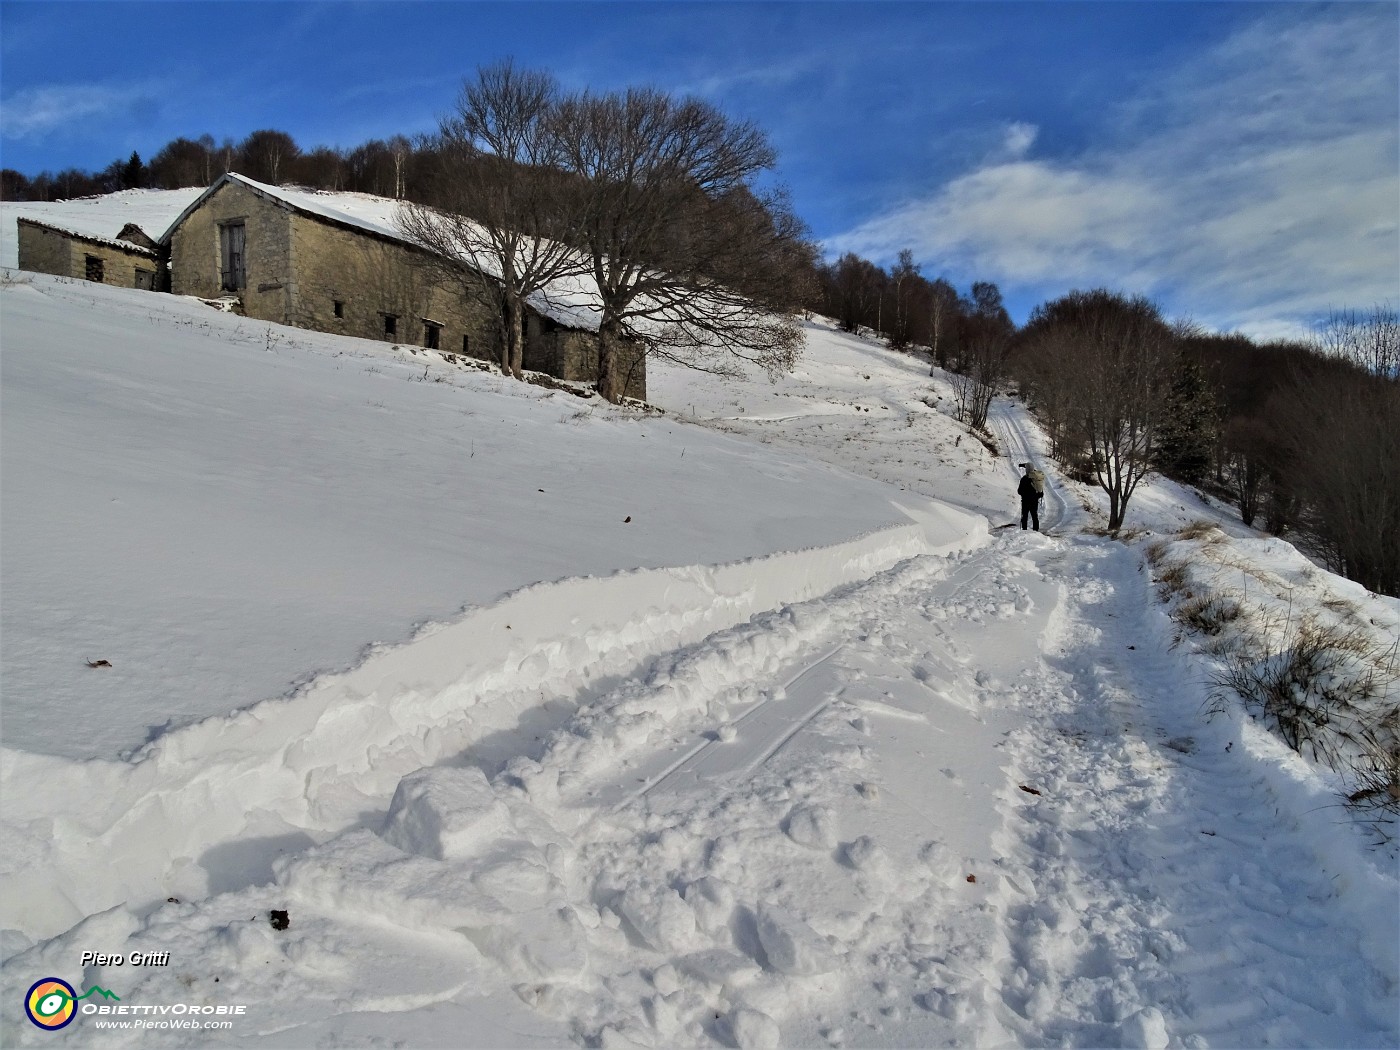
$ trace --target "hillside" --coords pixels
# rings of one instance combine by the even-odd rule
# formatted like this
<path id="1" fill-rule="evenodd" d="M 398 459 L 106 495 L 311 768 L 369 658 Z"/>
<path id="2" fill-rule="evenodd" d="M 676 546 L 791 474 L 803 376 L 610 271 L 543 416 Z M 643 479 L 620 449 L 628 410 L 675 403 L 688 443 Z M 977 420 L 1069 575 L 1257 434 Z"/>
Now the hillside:
<path id="1" fill-rule="evenodd" d="M 174 298 L 10 272 L 0 287 L 0 452 L 4 686 L 0 882 L 6 948 L 0 993 L 13 1004 L 43 975 L 112 990 L 128 1005 L 246 1006 L 228 1030 L 98 1028 L 122 1014 L 80 1016 L 83 1044 L 518 1046 L 1393 1045 L 1397 1039 L 1397 853 L 1336 805 L 1337 778 L 1289 751 L 1238 706 L 1206 719 L 1208 651 L 1159 602 L 1163 565 L 1190 563 L 1197 588 L 1244 586 L 1245 598 L 1356 620 L 1379 645 L 1400 635 L 1400 607 L 1315 568 L 1172 485 L 1154 484 L 1135 507 L 1137 546 L 1094 534 L 1096 496 L 1052 474 L 1043 535 L 1010 529 L 1017 460 L 1041 457 L 1040 435 L 1016 403 L 998 400 L 995 455 L 948 418 L 946 384 L 922 362 L 810 321 L 803 364 L 774 385 L 658 368 L 650 389 L 663 414 L 646 414 L 456 366 L 424 351 L 252 323 Z M 170 953 L 167 966 L 84 965 L 83 951 Z M 11 1009 L 2 1020 L 7 1046 L 53 1039 Z"/>

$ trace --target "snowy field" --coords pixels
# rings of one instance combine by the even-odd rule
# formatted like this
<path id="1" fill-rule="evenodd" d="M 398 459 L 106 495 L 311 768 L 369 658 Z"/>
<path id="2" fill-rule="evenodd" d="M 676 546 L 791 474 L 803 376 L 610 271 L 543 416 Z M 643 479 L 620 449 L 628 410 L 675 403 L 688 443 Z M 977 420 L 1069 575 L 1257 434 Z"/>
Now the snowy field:
<path id="1" fill-rule="evenodd" d="M 1299 606 L 1349 610 L 1380 642 L 1400 636 L 1400 607 L 1309 566 L 1172 484 L 1148 486 L 1129 511 L 1147 533 L 1128 545 L 1094 535 L 1096 496 L 1052 475 L 1041 535 L 1012 529 L 1016 461 L 1041 457 L 1040 434 L 1014 402 L 995 405 L 996 455 L 951 421 L 948 387 L 925 363 L 811 321 L 803 364 L 775 385 L 656 368 L 648 384 L 664 415 L 647 415 L 453 366 L 428 352 L 256 324 L 174 298 L 12 273 L 0 288 L 0 582 L 3 586 L 0 925 L 6 927 L 0 1001 L 5 1046 L 52 1042 L 16 1006 L 42 976 L 110 990 L 135 1014 L 81 1014 L 68 1032 L 84 1045 L 431 1046 L 1397 1046 L 1400 889 L 1395 851 L 1338 804 L 1336 778 L 1294 754 L 1238 707 L 1206 719 L 1208 648 L 1184 637 L 1148 561 L 1192 560 L 1194 542 L 1220 565 L 1287 582 Z M 131 1019 L 191 1021 L 190 1008 L 244 1007 L 227 1030 L 98 1027 Z M 1200 519 L 1224 526 L 1192 541 L 1176 531 Z M 133 965 L 131 953 L 169 953 L 166 965 Z"/>

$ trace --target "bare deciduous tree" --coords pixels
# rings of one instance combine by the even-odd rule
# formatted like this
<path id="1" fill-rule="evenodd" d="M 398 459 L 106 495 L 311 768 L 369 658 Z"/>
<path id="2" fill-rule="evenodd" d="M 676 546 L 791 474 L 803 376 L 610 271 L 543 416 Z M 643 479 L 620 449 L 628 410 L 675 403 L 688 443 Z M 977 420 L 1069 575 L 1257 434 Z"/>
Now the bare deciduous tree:
<path id="1" fill-rule="evenodd" d="M 499 301 L 502 367 L 518 378 L 522 376 L 525 314 L 527 299 L 565 276 L 582 273 L 587 259 L 570 245 L 580 221 L 576 196 L 565 193 L 569 179 L 559 166 L 563 158 L 557 119 L 558 87 L 549 74 L 517 69 L 510 60 L 479 69 L 476 79 L 464 83 L 455 112 L 443 122 L 432 152 L 436 169 L 427 193 L 434 206 L 407 202 L 400 207 L 398 223 L 407 236 L 430 249 L 441 272 L 467 289 Z"/>
<path id="2" fill-rule="evenodd" d="M 1400 594 L 1400 441 L 1400 382 L 1360 367 L 1320 364 L 1295 370 L 1289 388 L 1279 392 L 1275 406 L 1279 420 L 1275 440 L 1289 470 L 1289 490 L 1296 495 L 1298 524 L 1305 534 L 1296 541 L 1321 554 L 1331 568 L 1382 594 Z"/>
<path id="3" fill-rule="evenodd" d="M 965 322 L 960 340 L 959 369 L 951 376 L 955 395 L 955 416 L 960 422 L 979 430 L 985 429 L 991 402 L 998 387 L 1004 379 L 1012 330 L 1009 323 L 1003 325 L 993 318 L 973 317 Z"/>
<path id="4" fill-rule="evenodd" d="M 402 135 L 395 135 L 388 142 L 394 166 L 394 198 L 401 200 L 405 197 L 407 165 L 413 153 L 413 146 L 409 139 Z"/>
<path id="5" fill-rule="evenodd" d="M 899 252 L 897 263 L 889 275 L 893 302 L 893 315 L 888 344 L 894 349 L 906 349 L 912 341 L 913 325 L 913 302 L 920 283 L 919 266 L 914 262 L 912 250 L 904 249 Z"/>
<path id="6" fill-rule="evenodd" d="M 298 179 L 305 185 L 338 192 L 344 188 L 346 176 L 346 159 L 340 151 L 322 146 L 304 153 L 299 157 L 295 168 Z"/>
<path id="7" fill-rule="evenodd" d="M 620 400 L 626 385 L 620 343 L 627 337 L 643 339 L 649 353 L 666 355 L 692 367 L 729 373 L 742 359 L 774 372 L 792 367 L 802 340 L 793 312 L 798 304 L 793 279 L 800 263 L 811 259 L 801 225 L 781 197 L 757 193 L 752 180 L 775 163 L 775 154 L 762 132 L 752 124 L 732 122 L 706 101 L 673 98 L 659 91 L 635 89 L 600 95 L 587 93 L 564 100 L 557 115 L 568 170 L 578 179 L 580 238 L 599 296 L 599 392 L 610 401 Z"/>
<path id="8" fill-rule="evenodd" d="M 300 151 L 292 137 L 288 133 L 272 129 L 263 129 L 251 133 L 238 147 L 238 162 L 243 173 L 256 180 L 275 185 L 280 185 L 291 164 L 299 155 Z"/>
<path id="9" fill-rule="evenodd" d="M 1400 316 L 1387 304 L 1376 304 L 1369 314 L 1360 314 L 1354 310 L 1336 310 L 1318 329 L 1314 341 L 1315 348 L 1323 354 L 1351 361 L 1376 376 L 1400 382 Z"/>
<path id="10" fill-rule="evenodd" d="M 932 353 L 935 368 L 947 368 L 951 343 L 949 333 L 960 315 L 957 292 L 947 280 L 940 278 L 931 283 L 928 305 L 929 346 Z"/>
<path id="11" fill-rule="evenodd" d="M 1121 528 L 1130 499 L 1141 480 L 1151 472 L 1155 445 L 1163 418 L 1169 410 L 1176 336 L 1152 303 L 1141 297 L 1129 298 L 1104 290 L 1073 293 L 1035 309 L 1023 333 L 1023 353 L 1033 361 L 1032 391 L 1040 408 L 1051 402 L 1062 416 L 1051 429 L 1060 431 L 1062 456 L 1071 452 L 1065 438 L 1084 443 L 1090 476 L 1109 495 L 1109 529 Z"/>
<path id="12" fill-rule="evenodd" d="M 172 140 L 155 155 L 148 166 L 150 178 L 153 185 L 167 189 L 208 185 L 212 182 L 211 157 L 213 150 L 213 139 L 206 135 L 197 141 L 182 137 Z"/>
<path id="13" fill-rule="evenodd" d="M 877 323 L 877 306 L 889 278 L 883 270 L 866 259 L 849 252 L 839 258 L 832 268 L 830 273 L 836 316 L 843 330 L 855 333 L 862 327 L 874 328 Z"/>

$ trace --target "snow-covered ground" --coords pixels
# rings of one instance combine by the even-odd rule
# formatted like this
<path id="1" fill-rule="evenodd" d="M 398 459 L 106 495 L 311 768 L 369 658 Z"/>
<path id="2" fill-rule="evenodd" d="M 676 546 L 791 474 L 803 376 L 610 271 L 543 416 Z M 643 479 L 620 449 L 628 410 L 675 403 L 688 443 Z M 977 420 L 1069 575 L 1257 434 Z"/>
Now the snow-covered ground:
<path id="1" fill-rule="evenodd" d="M 924 363 L 811 321 L 803 364 L 773 385 L 657 368 L 648 384 L 665 415 L 644 415 L 454 367 L 429 353 L 254 324 L 169 297 L 15 274 L 0 288 L 4 744 L 0 782 L 1 1024 L 6 1045 L 51 1041 L 17 1006 L 40 977 L 62 977 L 99 1010 L 73 1021 L 84 1045 L 437 1046 L 1396 1046 L 1400 889 L 1395 854 L 1337 804 L 1335 777 L 1297 757 L 1238 708 L 1206 720 L 1208 649 L 1190 642 L 1159 600 L 1145 546 L 1159 565 L 1188 554 L 1171 532 L 1200 518 L 1226 526 L 1209 543 L 1263 574 L 1305 570 L 1182 488 L 1152 484 L 1129 511 L 1151 534 L 1130 546 L 1092 534 L 1096 496 L 1052 475 L 1042 535 L 1010 528 L 1016 461 L 1042 457 L 1037 430 L 1014 402 L 996 403 L 997 456 L 948 419 L 948 387 Z M 1311 569 L 1298 602 L 1349 610 L 1382 640 L 1400 635 L 1398 605 Z M 195 1018 L 231 1029 L 97 1027 Z M 169 953 L 166 965 L 133 965 L 130 953 Z M 84 951 L 129 957 L 98 966 Z"/>

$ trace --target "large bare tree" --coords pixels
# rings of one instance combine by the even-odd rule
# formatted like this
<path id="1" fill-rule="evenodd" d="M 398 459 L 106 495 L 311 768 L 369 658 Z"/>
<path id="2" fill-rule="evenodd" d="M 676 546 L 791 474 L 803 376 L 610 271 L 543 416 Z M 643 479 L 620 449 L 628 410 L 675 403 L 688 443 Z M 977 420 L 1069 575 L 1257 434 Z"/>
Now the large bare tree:
<path id="1" fill-rule="evenodd" d="M 598 290 L 599 392 L 610 401 L 619 401 L 626 387 L 624 338 L 641 339 L 649 352 L 712 371 L 733 372 L 738 361 L 749 361 L 773 372 L 792 367 L 802 340 L 795 316 L 800 292 L 793 279 L 813 258 L 800 224 L 780 195 L 759 193 L 753 181 L 775 163 L 775 154 L 762 132 L 752 124 L 731 121 L 708 103 L 646 88 L 598 95 L 586 93 L 563 100 L 557 122 L 582 221 L 578 236 Z"/>
<path id="2" fill-rule="evenodd" d="M 1084 467 L 1109 497 L 1109 529 L 1121 528 L 1130 498 L 1151 469 L 1163 419 L 1170 410 L 1177 333 L 1164 321 L 1155 305 L 1142 297 L 1129 298 L 1106 290 L 1086 292 L 1077 291 L 1035 309 L 1022 334 L 1022 356 L 1028 359 L 1033 399 L 1042 410 L 1051 405 L 1064 417 L 1053 421 L 1052 429 L 1082 448 L 1061 447 L 1062 454 L 1073 459 L 1085 457 Z"/>
<path id="3" fill-rule="evenodd" d="M 435 168 L 425 195 L 432 204 L 404 202 L 397 218 L 402 232 L 433 252 L 432 266 L 470 291 L 497 300 L 502 367 L 518 378 L 522 377 L 526 304 L 530 298 L 566 276 L 582 273 L 587 260 L 570 244 L 580 223 L 578 195 L 566 193 L 570 180 L 561 167 L 564 156 L 555 111 L 560 100 L 557 84 L 548 73 L 518 69 L 510 59 L 478 70 L 477 77 L 464 83 L 454 113 L 444 120 L 427 154 Z"/>

